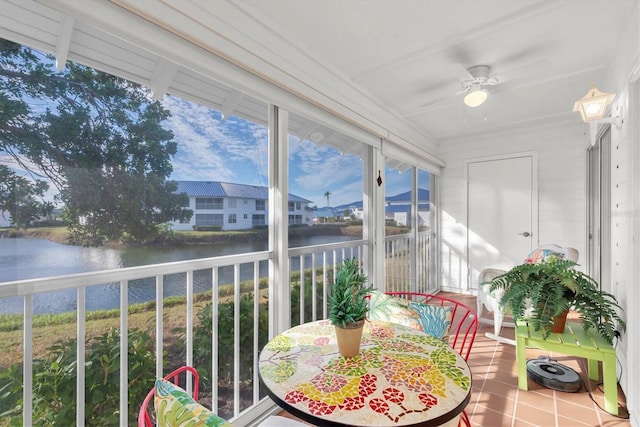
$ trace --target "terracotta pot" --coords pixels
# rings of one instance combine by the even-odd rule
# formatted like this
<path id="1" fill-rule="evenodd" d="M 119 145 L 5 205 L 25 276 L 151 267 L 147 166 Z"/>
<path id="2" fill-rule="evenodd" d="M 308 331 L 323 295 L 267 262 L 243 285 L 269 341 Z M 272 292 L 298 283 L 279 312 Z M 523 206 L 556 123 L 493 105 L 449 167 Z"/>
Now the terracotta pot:
<path id="1" fill-rule="evenodd" d="M 347 324 L 346 328 L 335 326 L 336 337 L 339 351 L 342 357 L 353 357 L 358 355 L 359 351 L 363 328 L 364 324 L 364 320 L 358 322 Z"/>
<path id="2" fill-rule="evenodd" d="M 565 328 L 566 321 L 569 310 L 566 310 L 553 318 L 553 325 L 550 330 L 550 332 L 555 333 L 563 333 Z"/>

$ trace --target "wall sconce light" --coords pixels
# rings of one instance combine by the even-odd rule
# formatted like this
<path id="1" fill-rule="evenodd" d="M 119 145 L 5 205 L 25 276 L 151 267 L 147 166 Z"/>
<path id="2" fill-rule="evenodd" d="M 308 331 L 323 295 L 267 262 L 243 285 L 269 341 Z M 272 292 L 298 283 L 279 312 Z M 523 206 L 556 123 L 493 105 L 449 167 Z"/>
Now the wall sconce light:
<path id="1" fill-rule="evenodd" d="M 615 125 L 619 130 L 622 126 L 622 107 L 618 108 L 615 116 L 604 117 L 607 110 L 615 97 L 615 93 L 606 93 L 599 91 L 593 84 L 590 89 L 584 97 L 575 102 L 573 111 L 579 111 L 584 122 L 590 124 L 591 145 L 595 145 L 597 134 L 597 125 L 606 123 Z"/>
<path id="2" fill-rule="evenodd" d="M 606 93 L 599 91 L 593 84 L 591 88 L 584 97 L 575 102 L 573 111 L 579 111 L 584 122 L 586 123 L 590 122 L 615 124 L 617 128 L 621 128 L 622 124 L 622 119 L 620 115 L 613 117 L 604 117 L 607 109 L 615 97 L 615 93 Z"/>

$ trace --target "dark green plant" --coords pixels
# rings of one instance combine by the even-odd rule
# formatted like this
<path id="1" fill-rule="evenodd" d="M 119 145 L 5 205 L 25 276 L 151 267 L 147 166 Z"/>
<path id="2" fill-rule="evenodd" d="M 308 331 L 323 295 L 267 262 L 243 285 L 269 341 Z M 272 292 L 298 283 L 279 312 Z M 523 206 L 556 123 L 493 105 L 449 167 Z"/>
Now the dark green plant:
<path id="1" fill-rule="evenodd" d="M 177 194 L 177 183 L 168 179 L 172 172 L 172 158 L 179 148 L 171 130 L 164 127 L 171 112 L 149 96 L 149 88 L 67 60 L 64 70 L 57 70 L 51 56 L 7 40 L 0 39 L 0 92 L 1 104 L 0 151 L 32 176 L 46 178 L 46 182 L 59 191 L 60 200 L 65 205 L 64 218 L 69 223 L 70 243 L 82 245 L 100 245 L 106 240 L 119 240 L 123 233 L 136 242 L 147 242 L 158 236 L 156 225 L 169 221 L 190 219 L 193 212 L 187 208 L 188 198 L 185 193 Z M 19 213 L 21 225 L 42 208 L 49 209 L 51 205 L 36 203 L 44 188 L 44 179 L 27 188 L 16 174 L 9 178 L 22 184 L 19 189 L 11 189 L 8 196 L 20 196 L 15 200 L 32 205 L 25 209 L 10 205 L 8 209 L 16 219 L 12 209 Z M 0 200 L 7 191 L 0 186 Z"/>
<path id="2" fill-rule="evenodd" d="M 234 364 L 234 302 L 223 302 L 218 304 L 218 339 L 217 343 L 218 357 L 218 378 L 222 379 L 233 378 Z M 197 313 L 198 324 L 194 329 L 193 345 L 194 351 L 194 365 L 198 371 L 204 387 L 211 384 L 212 338 L 212 305 L 208 304 Z M 253 293 L 243 295 L 240 299 L 240 315 L 239 346 L 241 350 L 239 354 L 241 367 L 253 367 L 253 353 L 254 319 L 253 308 L 254 300 Z M 261 304 L 258 322 L 258 348 L 262 348 L 267 343 L 268 337 L 268 316 L 266 304 Z M 252 371 L 241 372 L 240 381 L 252 380 Z"/>
<path id="3" fill-rule="evenodd" d="M 19 175 L 14 171 L 5 165 L 0 165 L 0 211 L 6 211 L 10 216 L 11 221 L 18 229 L 22 228 L 26 230 L 27 226 L 31 226 L 33 221 L 41 217 L 45 217 L 51 213 L 54 207 L 52 203 L 44 200 L 44 196 L 49 187 L 45 181 L 39 180 L 33 182 Z"/>
<path id="4" fill-rule="evenodd" d="M 331 289 L 329 300 L 330 307 L 329 318 L 333 325 L 345 328 L 350 323 L 355 323 L 365 319 L 368 309 L 368 303 L 367 294 L 374 288 L 363 286 L 367 278 L 361 271 L 355 259 L 345 259 L 342 264 L 338 267 Z"/>
<path id="5" fill-rule="evenodd" d="M 22 426 L 22 411 L 23 373 L 21 365 L 15 364 L 4 370 L 0 371 L 0 423 L 5 422 L 9 427 L 14 427 Z"/>
<path id="6" fill-rule="evenodd" d="M 291 290 L 291 325 L 293 326 L 302 324 L 309 321 L 313 320 L 313 304 L 315 295 L 315 303 L 316 313 L 321 313 L 326 302 L 324 296 L 322 286 L 316 286 L 314 296 L 313 277 L 315 274 L 318 281 L 322 280 L 323 269 L 319 268 L 315 270 L 311 269 L 305 270 L 303 278 L 304 282 L 304 318 L 301 320 L 300 300 L 301 296 L 300 275 L 299 271 L 291 274 L 291 279 L 292 283 Z M 331 280 L 331 270 L 327 270 L 327 280 Z"/>
<path id="7" fill-rule="evenodd" d="M 76 378 L 77 374 L 76 353 L 76 339 L 58 341 L 48 349 L 48 358 L 41 360 L 35 360 L 33 364 L 33 417 L 34 425 L 74 425 L 76 414 Z M 119 355 L 119 346 L 120 332 L 115 328 L 91 340 L 86 354 L 85 375 L 85 424 L 94 426 L 117 425 L 119 421 Z M 128 398 L 129 402 L 141 402 L 153 386 L 155 379 L 155 365 L 154 342 L 147 332 L 131 329 L 128 338 L 129 345 L 128 352 L 129 372 Z M 22 425 L 22 369 L 18 364 L 0 373 L 0 416 L 11 417 L 8 425 Z M 135 421 L 139 407 L 129 404 L 129 419 Z"/>
<path id="8" fill-rule="evenodd" d="M 612 343 L 620 329 L 625 330 L 626 324 L 617 313 L 621 308 L 613 295 L 601 290 L 595 280 L 586 274 L 575 269 L 576 263 L 551 257 L 546 262 L 518 265 L 489 282 L 491 291 L 503 289 L 504 294 L 500 302 L 511 310 L 515 319 L 526 319 L 534 326 L 535 330 L 543 330 L 545 338 L 549 335 L 553 322 L 553 318 L 566 310 L 573 309 L 579 313 L 585 330 L 595 328 L 607 342 Z"/>
<path id="9" fill-rule="evenodd" d="M 93 339 L 88 350 L 86 360 L 86 375 L 85 412 L 87 425 L 116 425 L 119 421 L 119 416 L 120 334 L 119 329 L 110 329 L 110 331 Z M 155 363 L 154 340 L 148 333 L 135 329 L 130 329 L 128 339 L 128 402 L 141 402 L 154 384 L 155 378 Z M 137 419 L 138 406 L 129 405 L 129 420 Z"/>

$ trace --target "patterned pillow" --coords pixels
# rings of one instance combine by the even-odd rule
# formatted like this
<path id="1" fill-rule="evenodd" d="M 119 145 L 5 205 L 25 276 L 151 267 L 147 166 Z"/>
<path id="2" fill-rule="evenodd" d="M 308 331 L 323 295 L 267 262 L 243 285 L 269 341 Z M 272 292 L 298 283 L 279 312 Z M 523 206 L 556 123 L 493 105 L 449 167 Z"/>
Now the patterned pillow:
<path id="1" fill-rule="evenodd" d="M 157 379 L 155 385 L 155 390 L 154 403 L 157 419 L 158 426 L 177 427 L 194 427 L 198 426 L 207 427 L 232 427 L 232 424 L 214 414 L 203 406 L 194 401 L 188 393 L 179 387 L 169 381 L 162 379 Z"/>
<path id="2" fill-rule="evenodd" d="M 414 310 L 419 316 L 419 321 L 424 332 L 437 338 L 441 339 L 446 342 L 448 341 L 450 329 L 452 321 L 452 314 L 453 308 L 451 307 L 421 303 L 411 301 L 413 302 L 409 302 L 409 307 Z"/>
<path id="3" fill-rule="evenodd" d="M 368 319 L 373 320 L 387 321 L 400 324 L 411 327 L 415 329 L 422 330 L 417 313 L 408 307 L 407 301 L 378 291 L 373 291 L 369 293 L 369 310 Z"/>
<path id="4" fill-rule="evenodd" d="M 526 264 L 536 264 L 549 261 L 551 256 L 560 259 L 564 259 L 564 254 L 553 251 L 549 249 L 542 249 L 538 248 L 531 252 L 527 257 L 524 262 Z"/>
<path id="5" fill-rule="evenodd" d="M 387 321 L 404 325 L 423 331 L 428 334 L 447 341 L 451 322 L 452 309 L 449 307 L 442 307 L 438 305 L 432 305 L 419 302 L 410 301 L 377 291 L 372 291 L 369 295 L 370 300 L 369 313 L 369 319 L 376 320 Z"/>

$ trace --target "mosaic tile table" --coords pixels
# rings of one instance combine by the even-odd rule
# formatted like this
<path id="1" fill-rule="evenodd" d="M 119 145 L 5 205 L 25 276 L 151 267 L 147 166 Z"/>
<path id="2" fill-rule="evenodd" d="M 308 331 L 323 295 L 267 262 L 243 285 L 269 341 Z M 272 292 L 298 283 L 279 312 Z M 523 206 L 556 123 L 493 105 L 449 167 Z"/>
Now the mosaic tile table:
<path id="1" fill-rule="evenodd" d="M 324 426 L 416 426 L 457 425 L 459 416 L 469 401 L 471 390 L 471 373 L 465 360 L 446 343 L 409 327 L 392 323 L 373 321 L 366 321 L 359 356 L 345 359 L 339 355 L 333 326 L 327 319 L 297 326 L 273 338 L 261 352 L 259 364 L 260 377 L 270 397 L 284 409 L 306 421 Z"/>

